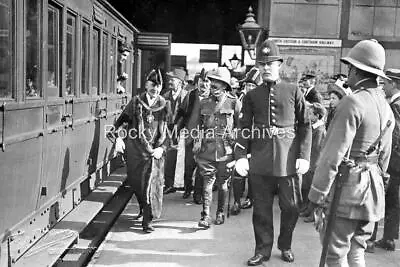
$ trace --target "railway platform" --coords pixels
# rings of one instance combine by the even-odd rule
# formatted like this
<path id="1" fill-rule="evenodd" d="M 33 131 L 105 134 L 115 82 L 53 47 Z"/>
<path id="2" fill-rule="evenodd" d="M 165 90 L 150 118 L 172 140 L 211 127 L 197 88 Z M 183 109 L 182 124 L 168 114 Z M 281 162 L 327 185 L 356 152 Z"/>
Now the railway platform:
<path id="1" fill-rule="evenodd" d="M 202 230 L 198 228 L 197 223 L 200 217 L 201 206 L 195 204 L 191 201 L 182 199 L 182 193 L 178 192 L 164 196 L 164 207 L 162 217 L 154 222 L 155 232 L 146 235 L 142 230 L 141 221 L 135 219 L 139 209 L 136 200 L 131 200 L 127 205 L 92 258 L 88 266 L 93 267 L 113 266 L 118 267 L 128 266 L 185 267 L 228 266 L 232 267 L 246 266 L 247 259 L 252 256 L 254 248 L 254 237 L 251 219 L 252 209 L 244 210 L 237 216 L 232 216 L 222 225 L 213 225 L 209 230 Z M 276 199 L 274 206 L 275 243 L 270 260 L 262 266 L 318 266 L 321 249 L 318 236 L 311 223 L 306 223 L 300 218 L 294 233 L 293 250 L 295 257 L 295 263 L 285 263 L 280 258 L 280 252 L 276 247 L 276 241 L 279 230 L 279 213 L 278 200 Z M 400 258 L 400 250 L 390 252 L 376 248 L 375 253 L 366 255 L 367 266 L 371 267 L 380 266 L 390 267 L 399 266 Z M 378 237 L 382 235 L 382 228 L 380 227 Z M 215 203 L 212 209 L 212 215 L 216 208 Z M 400 248 L 400 242 L 397 242 L 397 247 Z"/>

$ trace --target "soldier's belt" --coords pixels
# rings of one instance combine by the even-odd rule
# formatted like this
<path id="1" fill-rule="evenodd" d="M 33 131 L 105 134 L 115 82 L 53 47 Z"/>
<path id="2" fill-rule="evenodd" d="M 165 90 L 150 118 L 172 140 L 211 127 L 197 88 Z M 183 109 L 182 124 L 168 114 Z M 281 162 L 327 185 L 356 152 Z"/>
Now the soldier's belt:
<path id="1" fill-rule="evenodd" d="M 356 164 L 364 164 L 362 163 L 376 164 L 378 163 L 379 157 L 378 155 L 368 156 L 364 155 L 366 156 L 357 156 L 355 157 L 351 156 L 350 159 L 352 159 L 355 163 Z"/>

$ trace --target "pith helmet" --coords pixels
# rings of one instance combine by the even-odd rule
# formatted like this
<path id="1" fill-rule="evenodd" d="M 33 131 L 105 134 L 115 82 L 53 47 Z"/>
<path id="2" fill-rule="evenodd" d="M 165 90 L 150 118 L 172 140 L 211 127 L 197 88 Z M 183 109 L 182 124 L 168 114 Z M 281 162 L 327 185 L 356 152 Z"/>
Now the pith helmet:
<path id="1" fill-rule="evenodd" d="M 277 45 L 274 41 L 269 40 L 265 40 L 261 45 L 257 51 L 256 58 L 256 62 L 258 63 L 265 64 L 269 62 L 275 61 L 279 61 L 283 62 L 283 58 L 280 56 L 279 49 Z"/>
<path id="2" fill-rule="evenodd" d="M 390 79 L 385 74 L 383 71 L 385 63 L 385 51 L 382 45 L 372 38 L 371 40 L 363 40 L 359 42 L 351 49 L 346 57 L 341 58 L 341 61 L 346 64 L 350 64 L 357 68 L 370 73 L 375 74 L 386 79 Z"/>
<path id="3" fill-rule="evenodd" d="M 230 88 L 230 83 L 231 77 L 230 73 L 228 69 L 224 67 L 219 67 L 217 68 L 212 70 L 207 73 L 207 77 L 210 79 L 213 79 L 221 81 L 227 84 L 229 90 Z"/>

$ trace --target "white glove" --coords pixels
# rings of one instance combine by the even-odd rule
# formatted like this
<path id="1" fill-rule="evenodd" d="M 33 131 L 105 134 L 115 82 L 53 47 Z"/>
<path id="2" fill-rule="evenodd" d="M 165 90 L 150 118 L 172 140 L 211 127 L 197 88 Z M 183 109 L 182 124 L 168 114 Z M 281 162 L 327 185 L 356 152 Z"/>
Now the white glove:
<path id="1" fill-rule="evenodd" d="M 120 137 L 119 136 L 116 140 L 115 147 L 115 152 L 118 153 L 124 153 L 125 148 L 125 144 L 122 138 Z"/>
<path id="2" fill-rule="evenodd" d="M 310 165 L 309 161 L 305 160 L 306 159 L 302 159 L 298 158 L 300 159 L 296 159 L 296 171 L 298 174 L 302 174 L 302 175 L 306 173 L 309 169 Z"/>
<path id="3" fill-rule="evenodd" d="M 164 150 L 162 147 L 158 147 L 153 151 L 152 156 L 156 159 L 160 159 L 162 157 Z"/>
<path id="4" fill-rule="evenodd" d="M 247 176 L 249 169 L 249 162 L 247 158 L 240 158 L 242 159 L 238 159 L 235 164 L 235 168 L 237 172 L 240 176 Z"/>

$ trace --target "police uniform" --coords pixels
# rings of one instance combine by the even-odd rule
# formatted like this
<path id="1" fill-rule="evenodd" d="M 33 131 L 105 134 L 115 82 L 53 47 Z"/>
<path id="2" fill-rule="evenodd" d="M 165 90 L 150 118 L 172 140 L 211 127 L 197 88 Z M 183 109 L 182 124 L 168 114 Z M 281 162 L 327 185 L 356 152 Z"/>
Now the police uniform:
<path id="1" fill-rule="evenodd" d="M 350 169 L 348 176 L 342 187 L 342 192 L 336 214 L 336 219 L 329 242 L 326 262 L 328 266 L 343 266 L 348 264 L 352 266 L 365 266 L 364 257 L 364 251 L 366 247 L 366 241 L 371 235 L 375 222 L 380 220 L 384 217 L 385 203 L 384 199 L 385 195 L 382 174 L 388 167 L 391 150 L 391 133 L 394 129 L 392 124 L 383 136 L 379 146 L 368 156 L 367 151 L 378 138 L 389 120 L 393 122 L 393 115 L 382 90 L 377 89 L 378 85 L 375 78 L 365 78 L 352 85 L 353 94 L 345 97 L 340 101 L 334 117 L 328 130 L 325 143 L 316 168 L 309 196 L 310 202 L 323 205 L 331 202 L 333 186 L 339 166 L 343 158 L 349 154 L 349 158 L 355 162 L 355 166 Z M 349 55 L 341 60 L 347 64 L 351 64 L 353 68 L 357 68 L 376 75 L 386 77 L 382 70 L 385 62 L 385 53 L 383 47 L 373 40 L 365 40 L 360 42 L 350 50 Z M 321 240 L 324 236 L 324 231 L 321 231 Z"/>
<path id="2" fill-rule="evenodd" d="M 296 173 L 296 159 L 309 160 L 311 147 L 311 129 L 305 102 L 303 94 L 297 86 L 279 80 L 273 83 L 265 83 L 248 92 L 243 99 L 239 122 L 240 128 L 237 144 L 235 148 L 235 155 L 238 159 L 246 157 L 247 151 L 251 147 L 251 156 L 249 166 L 249 175 L 253 190 L 254 203 L 253 210 L 253 223 L 256 243 L 255 250 L 255 256 L 248 261 L 248 265 L 260 265 L 262 260 L 256 258 L 261 255 L 265 261 L 270 257 L 273 244 L 273 202 L 275 193 L 279 194 L 279 203 L 281 210 L 281 218 L 280 235 L 278 239 L 278 247 L 283 253 L 289 252 L 291 248 L 292 234 L 298 218 L 298 208 L 300 196 L 299 180 Z M 266 62 L 277 60 L 283 61 L 275 44 L 267 40 L 263 44 L 257 57 L 257 61 Z M 285 261 L 294 261 L 293 254 L 289 258 L 285 257 Z"/>

